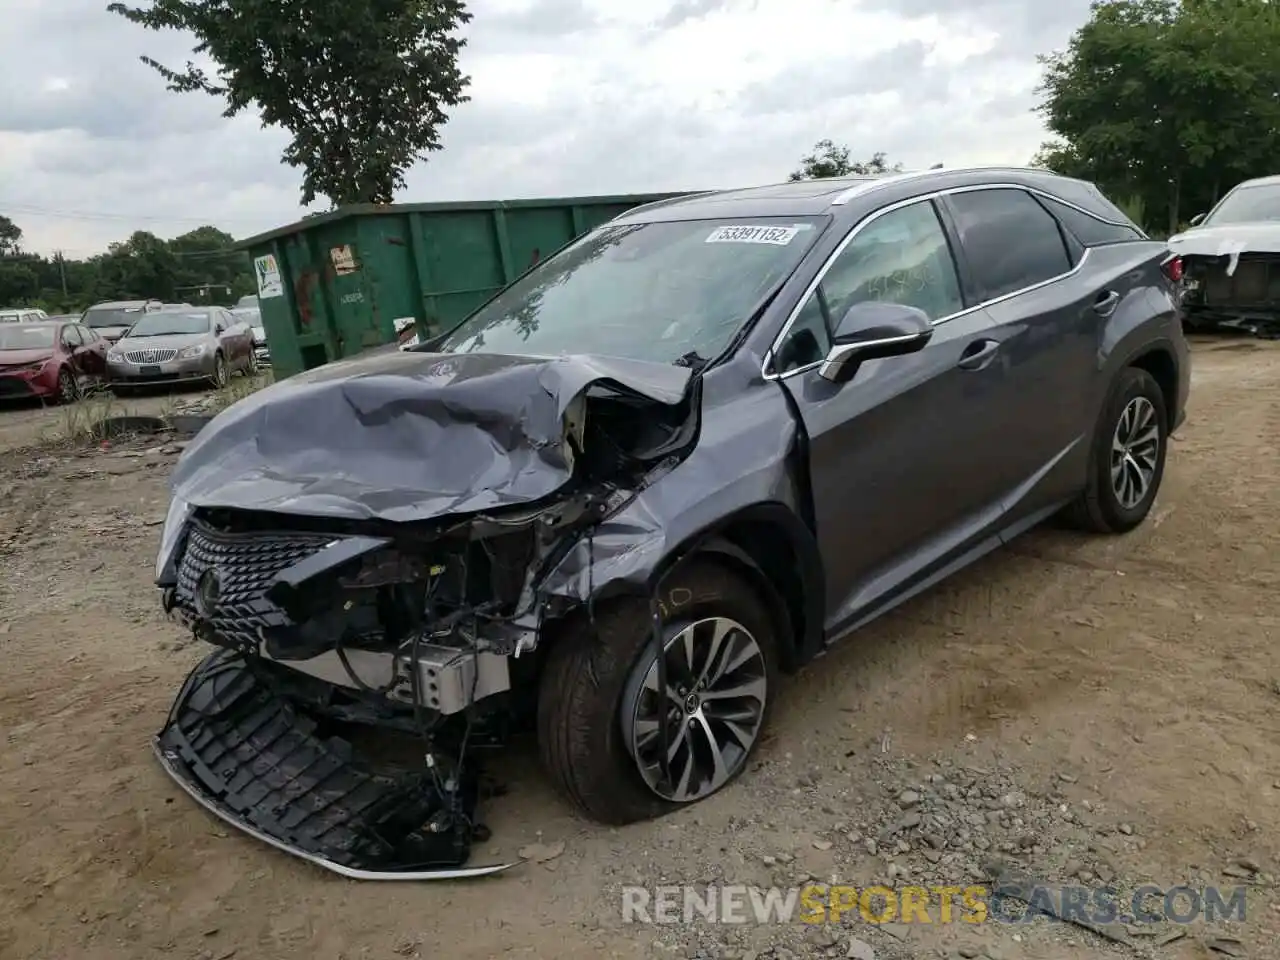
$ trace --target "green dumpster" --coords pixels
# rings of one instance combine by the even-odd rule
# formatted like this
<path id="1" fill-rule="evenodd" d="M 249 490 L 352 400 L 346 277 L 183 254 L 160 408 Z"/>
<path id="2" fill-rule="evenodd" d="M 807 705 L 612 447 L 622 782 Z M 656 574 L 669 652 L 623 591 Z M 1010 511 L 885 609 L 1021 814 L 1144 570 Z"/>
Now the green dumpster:
<path id="1" fill-rule="evenodd" d="M 284 377 L 394 341 L 409 319 L 424 338 L 454 325 L 539 261 L 589 230 L 638 205 L 681 195 L 664 194 L 479 202 L 348 206 L 243 240 L 236 246 L 251 253 L 257 281 L 262 318 L 275 376 Z"/>

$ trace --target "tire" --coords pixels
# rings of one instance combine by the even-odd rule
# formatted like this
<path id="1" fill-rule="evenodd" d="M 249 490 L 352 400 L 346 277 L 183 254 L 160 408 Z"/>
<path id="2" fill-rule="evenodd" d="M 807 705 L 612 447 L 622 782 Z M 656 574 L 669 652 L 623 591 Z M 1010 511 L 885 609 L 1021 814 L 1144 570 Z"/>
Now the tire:
<path id="1" fill-rule="evenodd" d="M 244 370 L 244 376 L 249 377 L 256 376 L 258 370 L 257 359 L 255 349 L 251 346 Z"/>
<path id="2" fill-rule="evenodd" d="M 68 367 L 64 366 L 60 370 L 58 376 L 58 403 L 73 403 L 80 399 L 81 392 L 74 372 Z"/>
<path id="3" fill-rule="evenodd" d="M 225 356 L 220 352 L 215 355 L 215 362 L 214 371 L 210 379 L 212 386 L 216 389 L 222 389 L 228 384 L 228 373 Z"/>
<path id="4" fill-rule="evenodd" d="M 1118 375 L 1094 432 L 1086 488 L 1064 513 L 1065 519 L 1074 527 L 1091 532 L 1107 534 L 1124 534 L 1140 525 L 1151 510 L 1161 485 L 1167 453 L 1169 420 L 1164 394 L 1155 380 L 1147 371 L 1129 366 Z M 1148 408 L 1153 412 L 1156 449 L 1150 458 L 1150 477 L 1140 498 L 1133 502 L 1125 503 L 1113 482 L 1112 446 L 1119 432 L 1123 433 L 1121 421 L 1126 413 L 1143 412 Z M 1134 463 L 1147 463 L 1147 456 L 1135 456 Z M 1133 476 L 1129 464 L 1121 468 Z M 1141 452 L 1136 444 L 1133 450 Z"/>
<path id="5" fill-rule="evenodd" d="M 737 741 L 724 747 L 726 776 L 718 783 L 714 777 L 700 795 L 671 798 L 650 785 L 633 755 L 632 721 L 643 704 L 656 702 L 656 692 L 647 691 L 641 681 L 656 666 L 648 600 L 629 596 L 596 609 L 593 627 L 586 615 L 567 621 L 562 630 L 545 638 L 550 648 L 540 682 L 537 716 L 539 746 L 544 766 L 557 792 L 591 819 L 614 826 L 649 819 L 709 796 L 731 783 L 746 766 L 767 725 L 778 683 L 776 630 L 760 592 L 731 569 L 710 559 L 694 559 L 674 573 L 661 590 L 664 645 L 692 624 L 699 624 L 695 650 L 705 655 L 712 617 L 735 622 L 744 633 L 731 632 L 726 642 L 749 652 L 751 640 L 759 652 L 742 669 L 726 672 L 724 685 L 764 682 L 762 706 L 757 698 L 726 700 L 713 698 L 714 683 L 706 695 L 707 721 L 698 726 L 698 715 L 678 714 L 689 707 L 667 700 L 676 733 L 669 732 L 669 745 L 678 738 L 686 745 L 672 765 L 672 781 L 689 753 L 687 736 L 697 736 L 701 745 L 706 731 L 726 729 L 710 713 L 713 702 L 721 713 L 728 704 L 745 705 L 756 714 L 754 733 L 745 749 Z M 660 741 L 651 740 L 640 749 L 660 752 Z M 669 647 L 668 663 L 685 647 L 680 644 Z M 677 685 L 678 671 L 670 671 L 667 683 Z"/>

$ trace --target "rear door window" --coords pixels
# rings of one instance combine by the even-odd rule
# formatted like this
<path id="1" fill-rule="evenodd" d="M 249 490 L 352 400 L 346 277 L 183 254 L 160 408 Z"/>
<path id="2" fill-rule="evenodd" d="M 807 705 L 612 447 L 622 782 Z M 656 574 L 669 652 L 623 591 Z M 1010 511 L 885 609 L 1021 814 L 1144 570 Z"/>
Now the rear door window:
<path id="1" fill-rule="evenodd" d="M 1122 242 L 1141 240 L 1141 235 L 1134 229 L 1126 225 L 1108 223 L 1085 212 L 1046 196 L 1036 197 L 1060 223 L 1086 247 Z"/>
<path id="2" fill-rule="evenodd" d="M 947 198 L 973 278 L 978 300 L 985 301 L 1012 294 L 1063 275 L 1072 269 L 1072 260 L 1058 222 L 1030 193 L 1020 189 L 993 188 L 956 193 Z"/>

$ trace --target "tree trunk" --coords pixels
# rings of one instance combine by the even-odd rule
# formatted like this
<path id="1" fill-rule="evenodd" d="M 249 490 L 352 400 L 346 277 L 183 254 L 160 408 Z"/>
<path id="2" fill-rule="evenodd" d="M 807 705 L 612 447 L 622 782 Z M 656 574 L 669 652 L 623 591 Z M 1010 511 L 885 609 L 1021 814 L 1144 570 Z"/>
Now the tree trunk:
<path id="1" fill-rule="evenodd" d="M 1169 234 L 1171 235 L 1177 232 L 1179 222 L 1180 206 L 1180 193 L 1181 177 L 1179 172 L 1173 177 L 1169 208 Z"/>

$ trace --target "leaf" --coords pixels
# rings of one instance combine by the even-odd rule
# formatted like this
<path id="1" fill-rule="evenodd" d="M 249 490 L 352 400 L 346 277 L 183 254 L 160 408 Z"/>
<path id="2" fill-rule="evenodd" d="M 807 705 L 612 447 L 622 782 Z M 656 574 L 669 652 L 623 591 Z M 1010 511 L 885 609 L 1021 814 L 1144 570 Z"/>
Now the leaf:
<path id="1" fill-rule="evenodd" d="M 458 70 L 457 58 L 465 42 L 457 31 L 472 19 L 461 0 L 154 0 L 143 8 L 113 2 L 107 9 L 150 30 L 182 30 L 195 36 L 194 59 L 179 70 L 142 56 L 174 92 L 202 92 L 224 99 L 226 117 L 256 106 L 266 124 L 284 128 L 292 135 L 281 159 L 303 172 L 301 200 L 305 206 L 321 195 L 335 204 L 391 201 L 408 168 L 441 148 L 440 133 L 450 109 L 466 102 L 469 79 Z M 211 60 L 214 72 L 199 62 Z"/>

